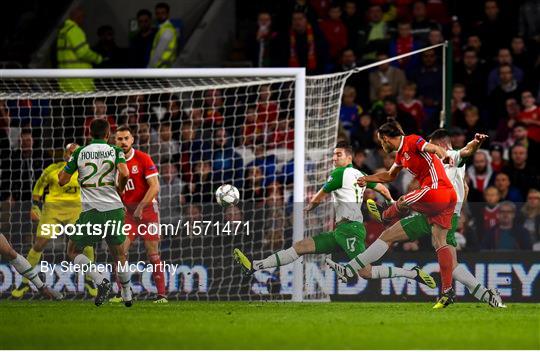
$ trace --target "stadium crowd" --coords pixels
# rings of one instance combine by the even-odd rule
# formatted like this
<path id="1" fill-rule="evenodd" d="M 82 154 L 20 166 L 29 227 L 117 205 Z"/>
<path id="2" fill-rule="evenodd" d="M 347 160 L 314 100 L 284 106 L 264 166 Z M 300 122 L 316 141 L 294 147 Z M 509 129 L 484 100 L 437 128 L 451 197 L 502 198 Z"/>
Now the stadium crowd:
<path id="1" fill-rule="evenodd" d="M 460 249 L 473 251 L 484 250 L 540 249 L 540 171 L 534 160 L 539 151 L 540 136 L 539 79 L 540 26 L 534 14 L 540 13 L 540 2 L 531 0 L 500 3 L 493 0 L 478 2 L 477 6 L 437 0 L 375 0 L 365 1 L 293 0 L 286 2 L 239 2 L 244 18 L 254 26 L 238 36 L 244 43 L 245 55 L 255 67 L 306 67 L 309 74 L 340 72 L 448 40 L 453 46 L 452 124 L 449 128 L 454 148 L 461 148 L 479 132 L 489 133 L 491 139 L 467 164 L 468 202 L 463 211 L 458 238 Z M 90 122 L 98 118 L 107 119 L 113 128 L 126 124 L 133 128 L 137 148 L 150 154 L 160 169 L 160 203 L 162 222 L 174 222 L 181 213 L 184 219 L 202 219 L 205 205 L 213 203 L 214 191 L 221 183 L 234 182 L 241 191 L 245 206 L 225 210 L 225 219 L 259 218 L 259 235 L 266 248 L 273 251 L 287 246 L 291 229 L 293 120 L 289 90 L 267 85 L 261 85 L 248 91 L 212 89 L 186 96 L 157 94 L 72 100 L 68 106 L 65 101 L 24 99 L 0 101 L 0 145 L 2 156 L 2 227 L 5 232 L 21 231 L 28 236 L 31 232 L 25 202 L 30 202 L 33 184 L 45 166 L 60 156 L 52 152 L 68 142 L 86 143 Z M 351 75 L 344 89 L 340 114 L 340 138 L 349 140 L 355 149 L 354 165 L 369 174 L 392 165 L 394 155 L 385 155 L 374 138 L 377 126 L 391 119 L 399 121 L 406 132 L 427 135 L 437 128 L 442 98 L 442 58 L 440 48 Z M 115 47 L 111 28 L 100 28 L 100 42 L 94 46 L 96 67 L 167 67 L 152 64 L 161 60 L 151 46 L 156 30 L 151 27 L 152 12 L 142 9 L 137 15 L 140 31 L 134 39 L 129 54 Z M 396 199 L 414 185 L 411 175 L 404 173 L 388 187 Z M 394 249 L 403 251 L 432 250 L 428 239 L 399 245 Z M 366 217 L 369 244 L 381 233 L 383 226 Z M 156 16 L 168 20 L 168 6 L 156 7 Z M 376 197 L 368 189 L 365 197 Z M 30 242 L 32 237 L 26 236 L 22 242 Z"/>

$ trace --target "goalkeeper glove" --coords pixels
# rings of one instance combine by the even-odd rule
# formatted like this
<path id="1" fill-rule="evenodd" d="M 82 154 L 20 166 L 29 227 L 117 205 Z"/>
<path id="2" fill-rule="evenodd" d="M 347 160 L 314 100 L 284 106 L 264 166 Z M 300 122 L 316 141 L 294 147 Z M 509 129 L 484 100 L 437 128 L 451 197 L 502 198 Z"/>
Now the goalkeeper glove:
<path id="1" fill-rule="evenodd" d="M 41 213 L 40 202 L 33 201 L 33 204 L 31 210 L 31 219 L 34 221 L 39 221 L 41 217 Z"/>

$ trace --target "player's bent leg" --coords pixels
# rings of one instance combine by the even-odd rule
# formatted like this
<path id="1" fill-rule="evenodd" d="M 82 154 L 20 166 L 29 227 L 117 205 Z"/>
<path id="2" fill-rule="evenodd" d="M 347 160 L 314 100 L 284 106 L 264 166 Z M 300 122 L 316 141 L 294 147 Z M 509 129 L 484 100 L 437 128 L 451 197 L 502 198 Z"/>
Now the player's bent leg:
<path id="1" fill-rule="evenodd" d="M 452 285 L 453 259 L 451 247 L 446 241 L 448 229 L 441 226 L 440 224 L 434 223 L 432 226 L 433 239 L 435 247 L 440 268 L 441 279 L 442 283 L 441 288 L 441 296 L 433 308 L 435 309 L 444 308 L 453 303 L 454 303 L 455 295 Z"/>
<path id="2" fill-rule="evenodd" d="M 160 258 L 159 249 L 159 240 L 145 240 L 144 243 L 146 250 L 148 258 L 153 267 L 152 274 L 156 285 L 157 291 L 157 298 L 153 303 L 169 303 L 166 297 L 165 280 L 165 276 L 163 270 L 163 266 Z"/>
<path id="3" fill-rule="evenodd" d="M 90 276 L 88 275 L 84 276 L 85 280 L 85 284 L 84 282 L 85 289 L 90 297 L 96 297 L 97 295 L 97 288 L 94 282 Z M 94 250 L 93 246 L 85 246 L 83 250 L 83 254 L 91 261 L 89 262 L 94 262 L 95 260 Z"/>
<path id="4" fill-rule="evenodd" d="M 61 293 L 46 286 L 42 281 L 29 262 L 22 256 L 15 251 L 11 246 L 3 234 L 0 234 L 0 256 L 8 259 L 10 264 L 14 267 L 19 274 L 31 281 L 43 296 L 50 299 L 60 300 L 64 297 Z"/>
<path id="5" fill-rule="evenodd" d="M 125 307 L 132 307 L 133 301 L 131 286 L 131 273 L 129 269 L 129 265 L 122 241 L 120 244 L 108 242 L 109 249 L 114 260 L 117 264 L 117 274 L 122 286 L 121 290 L 121 294 Z M 109 289 L 110 291 L 110 284 Z"/>
<path id="6" fill-rule="evenodd" d="M 27 254 L 26 258 L 32 267 L 35 267 L 39 262 L 41 258 L 43 250 L 44 250 L 49 240 L 48 238 L 42 237 L 39 236 L 39 229 L 38 231 L 38 235 L 33 245 Z M 16 298 L 20 298 L 24 296 L 24 294 L 31 291 L 29 284 L 29 280 L 23 276 L 23 279 L 18 287 L 14 289 L 11 293 L 12 297 Z"/>

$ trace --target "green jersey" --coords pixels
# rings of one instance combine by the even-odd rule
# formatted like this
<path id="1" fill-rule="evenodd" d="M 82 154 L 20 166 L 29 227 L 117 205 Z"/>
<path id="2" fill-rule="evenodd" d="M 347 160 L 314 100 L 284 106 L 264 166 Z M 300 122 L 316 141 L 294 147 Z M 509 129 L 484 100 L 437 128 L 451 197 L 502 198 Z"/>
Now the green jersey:
<path id="1" fill-rule="evenodd" d="M 119 194 L 116 190 L 117 166 L 120 163 L 126 163 L 125 156 L 121 148 L 107 144 L 105 140 L 92 140 L 88 145 L 80 147 L 75 150 L 64 169 L 67 173 L 72 174 L 78 171 L 78 179 L 81 189 L 81 194 L 82 208 L 83 212 L 94 209 L 101 212 L 123 208 L 123 204 Z"/>
<path id="2" fill-rule="evenodd" d="M 355 168 L 350 164 L 344 167 L 339 167 L 333 170 L 323 187 L 323 191 L 332 194 L 333 202 L 335 211 L 336 223 L 345 220 L 363 222 L 363 216 L 361 210 L 363 199 L 363 195 L 366 187 L 360 187 L 357 183 L 357 179 L 366 175 Z M 376 183 L 368 183 L 367 187 L 374 188 Z"/>

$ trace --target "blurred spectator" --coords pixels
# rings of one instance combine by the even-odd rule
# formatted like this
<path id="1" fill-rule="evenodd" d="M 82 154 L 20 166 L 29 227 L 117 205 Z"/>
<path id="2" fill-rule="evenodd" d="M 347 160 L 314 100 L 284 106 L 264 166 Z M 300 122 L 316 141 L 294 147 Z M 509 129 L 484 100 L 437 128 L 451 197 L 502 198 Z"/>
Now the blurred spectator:
<path id="1" fill-rule="evenodd" d="M 361 105 L 366 106 L 370 103 L 370 99 L 369 95 L 365 92 L 369 92 L 368 71 L 362 71 L 351 74 L 346 81 L 346 85 L 354 87 L 358 93 L 362 93 L 357 97 L 357 102 Z M 336 70 L 336 72 L 343 72 L 355 69 L 357 66 L 357 58 L 355 53 L 353 49 L 349 48 L 346 48 L 342 51 L 340 60 L 339 65 Z"/>
<path id="2" fill-rule="evenodd" d="M 397 96 L 406 82 L 405 74 L 402 70 L 387 63 L 380 65 L 373 71 L 369 74 L 370 92 L 370 101 L 383 100 L 387 96 L 378 96 L 379 89 L 387 83 L 390 87 L 390 95 Z M 382 52 L 377 55 L 377 60 L 380 61 L 388 59 L 388 55 Z"/>
<path id="3" fill-rule="evenodd" d="M 387 120 L 388 121 L 393 120 L 398 122 L 401 126 L 406 134 L 410 134 L 418 131 L 415 120 L 409 113 L 402 111 L 398 109 L 398 105 L 396 99 L 392 97 L 388 97 L 384 99 L 384 110 Z"/>
<path id="4" fill-rule="evenodd" d="M 415 99 L 416 95 L 416 84 L 413 82 L 408 82 L 401 88 L 401 93 L 399 97 L 399 102 L 398 106 L 399 110 L 410 115 L 414 120 L 416 124 L 415 129 L 417 131 L 421 131 L 423 124 L 425 116 L 422 103 L 419 99 Z"/>
<path id="5" fill-rule="evenodd" d="M 530 250 L 531 248 L 530 238 L 526 229 L 515 221 L 516 217 L 516 207 L 514 203 L 507 201 L 500 203 L 498 215 L 498 224 L 489 231 L 487 233 L 484 237 L 482 243 L 482 248 L 492 250 L 514 250 L 518 249 L 523 250 Z"/>
<path id="6" fill-rule="evenodd" d="M 466 46 L 467 47 L 473 49 L 476 53 L 480 62 L 483 64 L 485 63 L 485 54 L 483 50 L 481 38 L 476 34 L 472 34 L 467 37 Z"/>
<path id="7" fill-rule="evenodd" d="M 532 140 L 528 138 L 528 131 L 525 125 L 520 122 L 518 122 L 513 125 L 511 137 L 508 139 L 507 144 L 508 147 L 512 147 L 515 145 L 519 145 L 524 146 L 527 150 L 527 155 L 535 155 L 540 149 L 540 145 Z"/>
<path id="8" fill-rule="evenodd" d="M 127 53 L 125 49 L 118 47 L 115 41 L 113 28 L 109 25 L 104 25 L 99 27 L 97 31 L 98 41 L 93 47 L 92 49 L 103 57 L 108 58 L 99 67 L 106 68 L 119 68 L 126 67 L 128 62 Z"/>
<path id="9" fill-rule="evenodd" d="M 202 155 L 204 147 L 201 134 L 201 130 L 194 128 L 192 121 L 185 121 L 182 125 L 181 129 L 180 144 L 180 168 L 182 179 L 187 181 L 191 180 L 192 172 L 192 166 L 193 164 L 202 160 L 203 155 Z"/>
<path id="10" fill-rule="evenodd" d="M 464 44 L 464 36 L 462 23 L 458 19 L 455 15 L 452 19 L 452 22 L 450 32 L 450 36 L 449 41 L 451 42 L 453 50 L 453 58 L 454 62 L 459 63 L 462 61 L 462 57 Z"/>
<path id="11" fill-rule="evenodd" d="M 494 129 L 498 126 L 499 119 L 505 115 L 506 109 L 506 103 L 507 99 L 513 98 L 520 101 L 521 90 L 522 91 L 521 87 L 514 78 L 513 75 L 511 66 L 507 64 L 503 64 L 498 67 L 500 81 L 499 85 L 492 91 L 489 97 L 490 105 L 490 117 L 488 126 L 490 129 Z"/>
<path id="12" fill-rule="evenodd" d="M 510 50 L 507 48 L 501 48 L 498 50 L 497 61 L 497 66 L 491 70 L 488 76 L 488 85 L 487 90 L 488 94 L 492 93 L 498 85 L 500 85 L 503 79 L 500 73 L 500 68 L 504 65 L 509 65 L 510 67 L 513 79 L 519 84 L 519 83 L 523 82 L 524 74 L 522 69 L 513 64 L 512 56 Z"/>
<path id="13" fill-rule="evenodd" d="M 465 135 L 466 140 L 473 140 L 476 133 L 485 133 L 487 132 L 480 118 L 478 108 L 474 106 L 469 106 L 471 107 L 466 108 L 464 112 L 464 122 L 462 126 L 459 126 L 464 129 Z"/>
<path id="14" fill-rule="evenodd" d="M 418 41 L 415 40 L 412 34 L 411 24 L 408 22 L 399 22 L 397 30 L 397 37 L 390 42 L 389 51 L 389 56 L 392 57 L 408 53 L 418 49 L 422 46 Z M 392 65 L 397 66 L 407 72 L 412 72 L 419 66 L 418 55 L 413 55 L 393 62 Z"/>
<path id="15" fill-rule="evenodd" d="M 354 136 L 358 134 L 360 116 L 363 112 L 362 107 L 355 102 L 356 98 L 356 91 L 354 87 L 349 86 L 345 86 L 343 92 L 341 105 L 340 109 L 340 113 L 339 117 L 343 127 L 347 132 L 349 140 Z"/>
<path id="16" fill-rule="evenodd" d="M 383 12 L 381 6 L 377 5 L 371 5 L 368 10 L 367 15 L 367 24 L 361 27 L 358 32 L 358 41 L 355 47 L 357 53 L 362 53 L 363 60 L 371 60 L 375 58 L 375 54 L 379 52 L 386 52 L 388 44 L 389 35 L 388 34 L 388 25 L 383 19 Z"/>
<path id="17" fill-rule="evenodd" d="M 434 50 L 423 51 L 421 55 L 422 59 L 422 63 L 419 69 L 412 73 L 413 79 L 417 84 L 419 98 L 422 102 L 425 108 L 430 110 L 428 116 L 431 116 L 434 111 L 433 109 L 440 107 L 442 96 L 442 70 L 440 65 L 437 61 L 436 54 Z"/>
<path id="18" fill-rule="evenodd" d="M 277 123 L 277 127 L 271 133 L 268 137 L 267 141 L 268 149 L 279 149 L 286 148 L 284 149 L 294 150 L 294 120 L 284 116 L 279 119 Z"/>
<path id="19" fill-rule="evenodd" d="M 476 190 L 479 192 L 483 193 L 488 186 L 493 183 L 494 179 L 494 175 L 489 158 L 489 154 L 486 150 L 480 149 L 473 156 L 473 161 L 472 165 L 467 168 L 467 174 L 471 182 L 471 190 Z"/>
<path id="20" fill-rule="evenodd" d="M 136 149 L 140 150 L 146 153 L 149 153 L 151 140 L 150 127 L 151 126 L 147 123 L 140 123 L 136 126 L 135 133 L 135 139 Z"/>
<path id="21" fill-rule="evenodd" d="M 499 12 L 499 7 L 497 1 L 493 0 L 487 0 L 484 4 L 484 17 L 478 26 L 477 30 L 483 44 L 484 53 L 488 57 L 492 57 L 496 55 L 497 49 L 501 47 L 501 43 L 505 44 L 509 42 L 510 38 L 511 28 L 506 16 L 501 16 Z"/>
<path id="22" fill-rule="evenodd" d="M 188 184 L 184 186 L 183 195 L 187 204 L 200 203 L 210 203 L 214 201 L 214 188 L 218 188 L 214 184 L 215 179 L 212 172 L 212 164 L 208 161 L 199 161 L 193 165 L 193 178 Z"/>
<path id="23" fill-rule="evenodd" d="M 213 179 L 217 182 L 230 183 L 228 182 L 240 180 L 242 171 L 243 162 L 241 157 L 235 150 L 231 139 L 224 128 L 219 128 L 214 132 L 213 147 L 210 152 L 212 163 Z"/>
<path id="24" fill-rule="evenodd" d="M 309 23 L 304 12 L 295 11 L 292 15 L 292 24 L 289 33 L 289 52 L 288 67 L 305 67 L 308 74 L 322 73 L 326 63 L 326 52 L 327 54 L 326 44 L 322 35 L 316 26 Z"/>
<path id="25" fill-rule="evenodd" d="M 456 125 L 463 125 L 464 121 L 465 110 L 472 105 L 464 99 L 466 99 L 466 89 L 464 85 L 459 83 L 455 83 L 453 87 L 452 92 L 452 99 L 451 103 L 452 115 L 452 119 Z"/>
<path id="26" fill-rule="evenodd" d="M 365 174 L 369 175 L 373 174 L 373 172 L 366 164 L 365 166 L 366 155 L 365 151 L 362 149 L 357 149 L 354 153 L 353 160 L 353 164 L 355 168 L 365 173 Z"/>
<path id="27" fill-rule="evenodd" d="M 456 83 L 460 83 L 464 85 L 470 102 L 475 105 L 478 105 L 482 103 L 485 97 L 486 91 L 486 73 L 483 66 L 479 61 L 477 52 L 471 48 L 467 48 L 463 54 L 463 59 L 461 63 L 457 65 L 454 77 Z"/>
<path id="28" fill-rule="evenodd" d="M 464 132 L 461 128 L 457 127 L 452 127 L 449 131 L 450 133 L 451 143 L 454 149 L 460 149 L 464 147 L 466 143 L 465 133 Z"/>
<path id="29" fill-rule="evenodd" d="M 538 169 L 533 163 L 528 160 L 528 156 L 527 147 L 517 144 L 512 147 L 510 151 L 511 159 L 509 165 L 502 170 L 509 175 L 512 184 L 514 184 L 520 191 L 522 195 L 527 194 L 530 188 L 539 188 L 539 180 Z"/>
<path id="30" fill-rule="evenodd" d="M 522 207 L 520 211 L 521 215 L 523 219 L 523 225 L 527 230 L 530 236 L 531 242 L 533 244 L 534 250 L 540 250 L 540 191 L 536 189 L 530 189 L 528 193 L 526 203 Z"/>
<path id="31" fill-rule="evenodd" d="M 167 162 L 172 162 L 176 163 L 179 159 L 179 145 L 177 141 L 173 140 L 172 135 L 172 131 L 171 124 L 167 122 L 162 122 L 158 128 L 157 135 L 151 145 L 149 153 L 153 159 L 159 164 Z"/>
<path id="32" fill-rule="evenodd" d="M 243 190 L 243 201 L 249 201 L 257 203 L 263 201 L 264 197 L 265 188 L 264 187 L 264 174 L 260 167 L 256 166 L 246 167 L 245 172 Z"/>
<path id="33" fill-rule="evenodd" d="M 118 120 L 120 126 L 126 124 L 124 125 L 132 126 L 137 125 L 140 121 L 140 117 L 138 113 L 136 108 L 132 106 L 127 106 L 120 112 L 120 116 Z"/>
<path id="34" fill-rule="evenodd" d="M 264 185 L 267 185 L 276 180 L 277 163 L 278 161 L 275 155 L 269 154 L 266 153 L 265 146 L 261 144 L 256 144 L 254 147 L 255 159 L 245 167 L 259 167 L 262 171 L 265 177 L 264 180 Z"/>
<path id="35" fill-rule="evenodd" d="M 107 114 L 107 106 L 105 102 L 105 99 L 101 98 L 95 98 L 92 108 L 92 115 L 86 117 L 84 121 L 84 135 L 87 140 L 90 138 L 90 126 L 93 121 L 97 119 L 103 119 L 108 121 L 110 125 L 111 131 L 111 135 L 116 131 L 117 125 L 115 120 L 112 115 Z"/>
<path id="36" fill-rule="evenodd" d="M 521 112 L 520 107 L 515 98 L 510 98 L 505 101 L 506 114 L 499 120 L 495 138 L 496 141 L 505 142 L 511 135 L 512 130 L 515 123 L 518 117 Z"/>
<path id="37" fill-rule="evenodd" d="M 282 38 L 279 32 L 274 28 L 271 14 L 266 11 L 260 11 L 257 17 L 257 27 L 250 35 L 248 46 L 249 44 L 250 57 L 254 67 L 275 67 L 280 66 L 283 61 L 282 56 L 282 50 L 280 50 L 282 43 Z"/>
<path id="38" fill-rule="evenodd" d="M 160 189 L 159 193 L 160 215 L 160 221 L 163 223 L 174 223 L 177 218 L 178 218 L 181 211 L 180 202 L 181 204 L 180 197 L 183 186 L 176 167 L 173 163 L 165 162 L 160 165 Z"/>
<path id="39" fill-rule="evenodd" d="M 72 10 L 60 29 L 57 36 L 56 47 L 57 52 L 56 56 L 58 68 L 69 69 L 87 69 L 99 64 L 103 61 L 103 57 L 90 49 L 85 33 L 81 27 L 84 21 L 84 12 L 79 5 Z M 63 79 L 58 81 L 62 91 L 92 91 L 95 89 L 93 79 Z"/>
<path id="40" fill-rule="evenodd" d="M 283 189 L 280 183 L 275 181 L 267 185 L 264 203 L 265 213 L 265 219 L 263 227 L 264 238 L 263 239 L 263 245 L 265 249 L 275 251 L 283 248 L 285 239 L 284 229 L 288 226 L 287 223 L 289 221 L 283 209 L 284 199 Z"/>
<path id="41" fill-rule="evenodd" d="M 328 43 L 330 56 L 333 62 L 337 62 L 339 55 L 343 49 L 347 47 L 348 43 L 348 36 L 347 29 L 341 18 L 342 14 L 340 4 L 335 3 L 330 6 L 328 13 L 328 19 L 324 19 L 318 24 Z"/>
<path id="42" fill-rule="evenodd" d="M 435 28 L 440 29 L 438 24 L 434 22 L 427 17 L 426 5 L 424 1 L 418 0 L 413 2 L 412 9 L 412 33 L 416 39 L 420 42 L 421 45 L 426 45 L 428 41 L 428 35 L 431 29 Z"/>
<path id="43" fill-rule="evenodd" d="M 502 201 L 509 201 L 518 203 L 525 201 L 519 190 L 515 187 L 511 185 L 510 179 L 508 175 L 503 172 L 501 172 L 496 175 L 494 184 L 498 191 L 499 191 L 500 197 Z"/>
<path id="44" fill-rule="evenodd" d="M 317 21 L 317 14 L 313 8 L 308 2 L 308 0 L 292 0 L 292 1 L 288 3 L 292 3 L 290 7 L 287 12 L 288 14 L 292 14 L 296 12 L 298 12 L 303 13 L 305 17 L 312 25 L 316 23 Z M 324 13 L 326 14 L 326 10 Z"/>
<path id="45" fill-rule="evenodd" d="M 538 20 L 540 13 L 540 1 L 536 0 L 530 0 L 522 3 L 519 10 L 519 34 L 523 36 L 526 39 L 535 41 L 537 45 L 540 44 L 540 24 Z"/>
<path id="46" fill-rule="evenodd" d="M 156 32 L 152 25 L 152 15 L 150 11 L 146 9 L 142 9 L 137 12 L 137 18 L 138 30 L 134 37 L 130 40 L 130 67 L 139 68 L 147 68 L 150 58 L 150 54 Z"/>
<path id="47" fill-rule="evenodd" d="M 346 0 L 343 8 L 342 19 L 347 29 L 348 37 L 348 46 L 352 48 L 355 47 L 358 42 L 358 33 L 362 20 L 358 14 L 356 0 Z"/>
<path id="48" fill-rule="evenodd" d="M 224 101 L 223 94 L 222 90 L 218 89 L 212 89 L 204 92 L 204 123 L 205 127 L 216 128 L 224 125 Z"/>
<path id="49" fill-rule="evenodd" d="M 506 164 L 503 158 L 504 151 L 503 147 L 499 144 L 492 144 L 490 147 L 490 151 L 491 165 L 494 172 L 497 173 L 501 172 L 502 170 Z"/>
<path id="50" fill-rule="evenodd" d="M 499 206 L 501 199 L 500 193 L 496 187 L 490 185 L 484 192 L 484 197 L 485 203 L 482 209 L 481 220 L 479 228 L 482 232 L 482 235 L 497 225 L 498 220 L 498 216 Z M 479 236 L 482 238 L 484 236 Z"/>
<path id="51" fill-rule="evenodd" d="M 428 43 L 426 43 L 430 46 L 439 44 L 444 43 L 445 39 L 441 30 L 437 28 L 438 29 L 432 29 L 429 31 L 428 38 Z"/>
<path id="52" fill-rule="evenodd" d="M 511 41 L 510 50 L 511 50 L 512 60 L 513 63 L 524 71 L 525 75 L 525 80 L 527 80 L 528 74 L 532 73 L 535 62 L 534 61 L 534 56 L 527 48 L 524 41 L 523 37 L 519 36 L 514 36 Z"/>
<path id="53" fill-rule="evenodd" d="M 279 106 L 277 102 L 272 97 L 271 85 L 267 84 L 259 86 L 257 104 L 257 124 L 264 127 L 264 132 L 268 134 L 275 130 L 279 113 Z"/>
<path id="54" fill-rule="evenodd" d="M 372 118 L 369 114 L 362 114 L 359 120 L 359 124 L 356 136 L 352 139 L 352 143 L 356 148 L 367 149 L 371 149 L 376 147 L 375 136 L 376 128 L 374 122 Z"/>
<path id="55" fill-rule="evenodd" d="M 172 67 L 176 60 L 178 45 L 177 31 L 173 24 L 170 22 L 169 18 L 170 6 L 166 3 L 158 3 L 155 7 L 155 17 L 159 24 L 159 27 L 153 41 L 148 66 L 150 68 L 168 68 Z"/>
<path id="56" fill-rule="evenodd" d="M 521 100 L 523 108 L 522 112 L 517 116 L 517 120 L 525 124 L 527 128 L 528 132 L 528 138 L 540 144 L 540 108 L 535 103 L 535 99 L 531 91 L 525 90 L 521 95 Z"/>
<path id="57" fill-rule="evenodd" d="M 257 112 L 255 106 L 248 106 L 246 110 L 246 114 L 242 128 L 243 145 L 248 147 L 253 145 L 259 138 L 264 136 L 264 127 L 266 126 L 257 123 Z"/>

